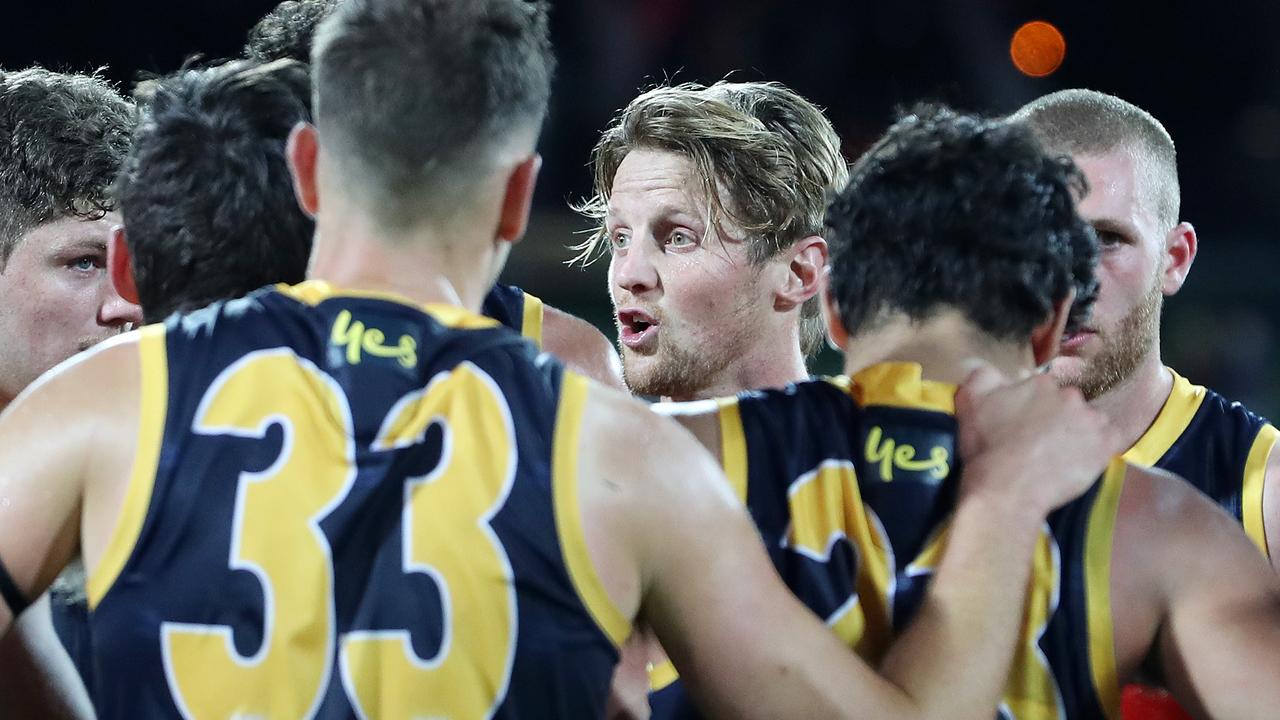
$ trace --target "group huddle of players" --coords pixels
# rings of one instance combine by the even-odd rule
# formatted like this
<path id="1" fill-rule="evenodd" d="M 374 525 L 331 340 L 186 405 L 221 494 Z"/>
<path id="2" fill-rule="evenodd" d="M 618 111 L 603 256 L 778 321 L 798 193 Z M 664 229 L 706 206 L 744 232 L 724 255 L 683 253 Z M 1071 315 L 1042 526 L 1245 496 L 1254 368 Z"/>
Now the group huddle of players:
<path id="1" fill-rule="evenodd" d="M 545 4 L 523 0 L 288 0 L 254 28 L 243 59 L 184 69 L 140 85 L 129 100 L 96 78 L 32 68 L 0 76 L 0 629 L 0 717 L 872 718 L 1274 718 L 1280 705 L 1280 585 L 1267 559 L 1280 556 L 1280 456 L 1270 423 L 1162 365 L 1158 340 L 1162 299 L 1180 290 L 1198 250 L 1195 228 L 1181 220 L 1174 143 L 1156 118 L 1121 99 L 1085 89 L 1054 92 L 1000 118 L 919 105 L 850 166 L 824 113 L 787 87 L 769 82 L 663 85 L 638 95 L 602 133 L 593 155 L 594 195 L 575 207 L 599 229 L 576 249 L 584 263 L 606 256 L 618 341 L 496 278 L 527 226 L 554 66 Z M 845 354 L 844 375 L 810 379 L 805 361 L 825 340 Z"/>

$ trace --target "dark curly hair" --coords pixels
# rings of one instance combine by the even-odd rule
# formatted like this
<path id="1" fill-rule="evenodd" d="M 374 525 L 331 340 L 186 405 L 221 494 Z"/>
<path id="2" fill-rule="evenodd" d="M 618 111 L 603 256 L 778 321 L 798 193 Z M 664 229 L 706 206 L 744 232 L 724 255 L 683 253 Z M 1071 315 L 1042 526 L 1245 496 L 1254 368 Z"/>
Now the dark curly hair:
<path id="1" fill-rule="evenodd" d="M 0 271 L 6 264 L 22 235 L 35 227 L 67 216 L 95 220 L 114 208 L 109 190 L 128 150 L 135 119 L 133 105 L 97 75 L 55 73 L 37 66 L 17 72 L 0 72 Z"/>
<path id="2" fill-rule="evenodd" d="M 318 26 L 338 5 L 341 0 L 287 0 L 278 5 L 250 30 L 244 52 L 245 58 L 261 62 L 268 62 L 280 59 L 290 59 L 306 63 L 310 63 L 310 54 L 313 37 Z"/>
<path id="3" fill-rule="evenodd" d="M 310 81 L 307 66 L 289 59 L 263 65 L 242 60 L 204 69 L 187 68 L 139 89 L 141 117 L 131 152 L 115 188 L 124 220 L 141 305 L 147 322 L 158 321 L 175 311 L 197 309 L 217 300 L 238 297 L 269 283 L 303 281 L 311 247 L 315 223 L 297 205 L 285 153 L 286 140 L 295 124 L 310 120 Z"/>
<path id="4" fill-rule="evenodd" d="M 1086 190 L 1084 176 L 1068 159 L 1048 157 L 1029 130 L 1022 125 L 961 114 L 941 106 L 920 106 L 904 116 L 854 165 L 848 185 L 829 205 L 826 222 L 831 264 L 830 288 L 844 325 L 851 335 L 871 329 L 895 313 L 920 322 L 942 308 L 959 309 L 977 327 L 995 339 L 1020 342 L 1049 317 L 1056 303 L 1076 291 L 1067 326 L 1074 329 L 1087 318 L 1098 291 L 1094 271 L 1099 249 L 1092 228 L 1076 214 L 1075 202 Z"/>

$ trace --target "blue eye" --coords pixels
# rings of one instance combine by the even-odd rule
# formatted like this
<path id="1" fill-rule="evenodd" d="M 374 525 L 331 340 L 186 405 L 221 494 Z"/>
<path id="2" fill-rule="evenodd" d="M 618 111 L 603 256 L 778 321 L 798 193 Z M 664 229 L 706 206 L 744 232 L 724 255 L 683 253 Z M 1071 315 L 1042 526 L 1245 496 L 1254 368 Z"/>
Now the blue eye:
<path id="1" fill-rule="evenodd" d="M 75 259 L 71 266 L 78 270 L 87 271 L 94 270 L 97 264 L 96 258 L 88 255 Z"/>
<path id="2" fill-rule="evenodd" d="M 695 244 L 696 242 L 692 236 L 684 232 L 676 231 L 669 236 L 667 244 L 676 247 L 684 247 Z"/>
<path id="3" fill-rule="evenodd" d="M 612 247 L 616 250 L 626 248 L 629 243 L 630 239 L 629 235 L 626 232 L 616 231 L 610 235 L 610 242 Z"/>

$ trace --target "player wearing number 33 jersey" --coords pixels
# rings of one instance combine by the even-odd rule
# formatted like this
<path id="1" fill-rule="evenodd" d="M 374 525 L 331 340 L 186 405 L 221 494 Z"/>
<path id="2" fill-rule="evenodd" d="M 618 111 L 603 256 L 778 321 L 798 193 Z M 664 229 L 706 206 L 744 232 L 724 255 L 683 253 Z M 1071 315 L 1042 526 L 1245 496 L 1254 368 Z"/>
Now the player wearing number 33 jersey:
<path id="1" fill-rule="evenodd" d="M 557 512 L 557 481 L 545 459 L 552 455 L 564 371 L 492 321 L 453 307 L 419 309 L 388 299 L 335 294 L 315 283 L 254 295 L 148 328 L 140 345 L 145 379 L 139 452 L 117 530 L 89 583 L 92 633 L 99 649 L 94 693 L 101 716 L 227 716 L 233 712 L 382 716 L 414 694 L 427 701 L 419 713 L 482 716 L 496 697 L 513 704 L 535 692 L 553 717 L 599 714 L 616 657 L 615 640 L 597 625 L 574 584 L 568 554 L 581 551 L 573 515 Z M 262 699 L 262 705 L 245 704 L 227 689 Z"/>

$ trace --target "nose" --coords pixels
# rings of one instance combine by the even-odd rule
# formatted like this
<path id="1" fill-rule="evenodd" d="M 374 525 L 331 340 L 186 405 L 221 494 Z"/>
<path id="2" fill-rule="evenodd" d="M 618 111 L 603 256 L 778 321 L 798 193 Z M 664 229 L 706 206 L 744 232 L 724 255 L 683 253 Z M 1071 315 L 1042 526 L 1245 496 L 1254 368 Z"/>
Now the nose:
<path id="1" fill-rule="evenodd" d="M 614 285 L 636 297 L 641 297 L 661 287 L 660 276 L 647 248 L 648 244 L 636 238 L 625 251 L 614 253 L 611 259 L 610 272 Z"/>
<path id="2" fill-rule="evenodd" d="M 143 320 L 141 307 L 127 301 L 117 293 L 110 281 L 104 272 L 104 283 L 103 296 L 98 315 L 98 323 L 103 326 L 121 329 L 127 324 L 134 326 L 141 325 Z"/>

